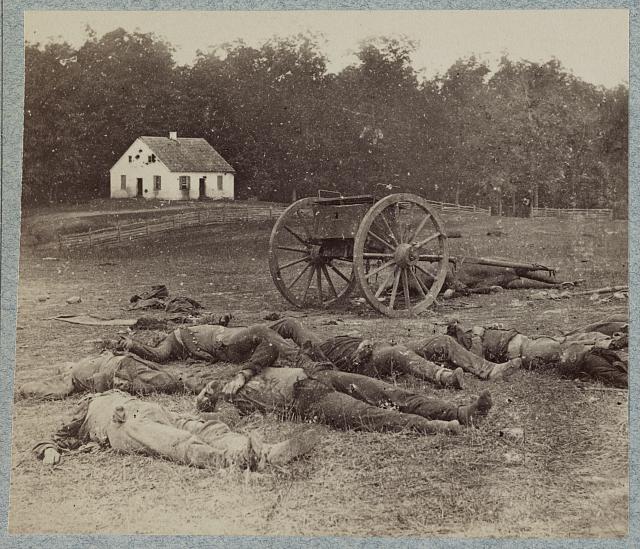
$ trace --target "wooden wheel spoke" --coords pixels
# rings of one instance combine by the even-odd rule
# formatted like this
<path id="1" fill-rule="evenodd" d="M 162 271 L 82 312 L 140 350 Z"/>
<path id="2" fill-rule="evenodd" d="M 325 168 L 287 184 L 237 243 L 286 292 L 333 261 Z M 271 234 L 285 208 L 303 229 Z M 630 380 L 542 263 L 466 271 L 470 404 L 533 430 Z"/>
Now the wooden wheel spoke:
<path id="1" fill-rule="evenodd" d="M 309 254 L 309 250 L 307 249 L 294 248 L 285 246 L 276 246 L 277 249 L 289 251 L 299 253 Z"/>
<path id="2" fill-rule="evenodd" d="M 345 275 L 336 267 L 331 263 L 329 263 L 329 268 L 330 268 L 339 276 L 348 283 L 350 282 L 350 279 Z"/>
<path id="3" fill-rule="evenodd" d="M 395 277 L 392 289 L 392 291 L 389 304 L 389 308 L 392 309 L 394 308 L 395 298 L 396 298 L 400 277 L 402 270 L 403 269 L 400 269 L 396 268 L 395 273 Z"/>
<path id="4" fill-rule="evenodd" d="M 366 252 L 368 253 L 363 253 L 363 257 L 371 259 L 378 259 L 391 258 L 395 256 L 395 254 L 389 253 L 377 253 L 379 252 L 372 253 Z"/>
<path id="5" fill-rule="evenodd" d="M 437 232 L 417 243 L 416 245 L 417 249 L 422 247 L 431 241 L 441 236 L 441 232 Z"/>
<path id="6" fill-rule="evenodd" d="M 379 286 L 375 294 L 374 295 L 376 299 L 379 298 L 382 293 L 392 280 L 395 273 L 395 268 L 394 270 L 390 270 L 385 278 Z"/>
<path id="7" fill-rule="evenodd" d="M 421 267 L 420 265 L 416 264 L 415 267 L 419 270 L 430 280 L 432 285 L 435 279 L 435 277 L 430 273 Z M 430 288 L 428 291 L 429 291 L 430 294 Z"/>
<path id="8" fill-rule="evenodd" d="M 366 274 L 364 278 L 367 280 L 376 274 L 395 263 L 395 260 L 391 260 L 371 271 Z"/>
<path id="9" fill-rule="evenodd" d="M 409 239 L 408 242 L 410 242 L 414 241 L 427 222 L 431 217 L 431 214 L 429 214 L 424 217 L 418 226 Z"/>
<path id="10" fill-rule="evenodd" d="M 303 258 L 291 261 L 279 267 L 280 270 L 288 268 L 300 263 L 305 262 L 309 260 L 309 256 Z"/>
<path id="11" fill-rule="evenodd" d="M 314 267 L 313 265 L 309 272 L 309 276 L 307 278 L 306 282 L 306 286 L 301 302 L 302 305 L 304 305 L 311 283 L 315 269 L 315 265 Z"/>
<path id="12" fill-rule="evenodd" d="M 410 297 L 408 280 L 407 269 L 403 268 L 402 270 L 403 286 L 403 290 L 405 299 L 405 303 L 408 311 L 411 313 L 411 302 Z"/>
<path id="13" fill-rule="evenodd" d="M 301 243 L 306 246 L 307 242 L 295 232 L 290 228 L 286 225 L 283 225 L 283 228 L 287 231 L 295 238 Z"/>
<path id="14" fill-rule="evenodd" d="M 409 270 L 414 279 L 415 280 L 418 291 L 423 299 L 427 297 L 424 289 L 421 282 L 413 270 Z"/>
<path id="15" fill-rule="evenodd" d="M 320 265 L 315 267 L 316 271 L 316 279 L 317 291 L 320 304 L 324 303 L 323 302 L 322 283 L 322 273 Z"/>
<path id="16" fill-rule="evenodd" d="M 424 297 L 426 297 L 434 295 L 431 291 L 431 286 L 434 282 L 435 281 L 435 277 L 428 271 L 424 270 L 420 265 L 416 265 L 416 269 L 420 270 L 431 282 L 431 284 L 428 289 L 427 286 L 423 284 L 422 283 L 422 287 L 426 290 L 427 296 Z M 416 279 L 419 283 L 421 281 L 420 280 L 416 275 Z"/>
<path id="17" fill-rule="evenodd" d="M 327 281 L 329 287 L 331 291 L 336 299 L 338 298 L 338 294 L 328 272 L 326 265 L 322 264 L 322 271 Z"/>
<path id="18" fill-rule="evenodd" d="M 296 283 L 301 279 L 304 274 L 311 266 L 312 265 L 308 263 L 305 267 L 287 287 L 288 290 L 291 290 Z"/>
<path id="19" fill-rule="evenodd" d="M 395 251 L 395 248 L 389 243 L 374 232 L 370 229 L 369 228 L 368 234 L 392 251 Z"/>
<path id="20" fill-rule="evenodd" d="M 398 228 L 399 236 L 398 234 L 399 240 L 400 245 L 404 242 L 402 236 L 402 231 L 400 227 L 400 215 L 399 202 L 394 203 L 394 212 L 395 216 L 396 224 Z"/>
<path id="21" fill-rule="evenodd" d="M 381 212 L 379 217 L 382 218 L 388 232 L 388 234 L 393 241 L 396 245 L 396 246 L 399 244 L 397 239 L 383 212 Z"/>

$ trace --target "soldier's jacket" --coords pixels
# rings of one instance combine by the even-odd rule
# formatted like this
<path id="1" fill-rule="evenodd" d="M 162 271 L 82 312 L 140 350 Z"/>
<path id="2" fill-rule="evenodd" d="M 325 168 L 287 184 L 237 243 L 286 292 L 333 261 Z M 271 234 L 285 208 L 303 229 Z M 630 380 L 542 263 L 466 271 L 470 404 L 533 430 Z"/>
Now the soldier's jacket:
<path id="1" fill-rule="evenodd" d="M 75 449 L 88 442 L 95 442 L 103 446 L 108 446 L 107 430 L 112 419 L 114 408 L 123 405 L 128 401 L 136 400 L 132 396 L 117 390 L 104 392 L 99 395 L 91 394 L 85 396 L 79 401 L 70 419 L 61 426 L 53 435 L 50 440 L 42 441 L 34 446 L 33 451 L 37 458 L 41 458 L 47 448 L 54 448 L 58 450 Z"/>
<path id="2" fill-rule="evenodd" d="M 328 339 L 319 345 L 320 350 L 338 370 L 348 372 L 353 371 L 352 357 L 363 339 L 362 337 L 346 336 L 337 336 Z"/>
<path id="3" fill-rule="evenodd" d="M 203 383 L 199 376 L 175 367 L 160 366 L 129 353 L 115 354 L 109 351 L 104 351 L 98 356 L 85 358 L 75 363 L 71 363 L 56 375 L 23 384 L 18 389 L 18 393 L 21 397 L 43 399 L 60 399 L 75 393 L 82 392 L 100 393 L 113 388 L 119 388 L 135 394 L 146 394 L 155 392 L 172 393 L 186 389 L 196 393 Z"/>
<path id="4" fill-rule="evenodd" d="M 215 420 L 203 420 L 193 416 L 176 415 L 157 403 L 140 400 L 118 390 L 113 390 L 95 395 L 88 395 L 80 401 L 71 418 L 49 439 L 36 444 L 33 451 L 37 458 L 43 458 L 47 449 L 60 451 L 76 449 L 89 441 L 102 446 L 109 446 L 121 452 L 151 455 L 198 467 L 225 466 L 235 463 L 244 466 L 255 462 L 256 454 L 247 435 L 232 432 L 226 424 Z"/>
<path id="5" fill-rule="evenodd" d="M 628 388 L 628 354 L 622 351 L 614 351 L 597 347 L 593 347 L 580 355 L 578 360 L 564 360 L 560 362 L 559 369 L 562 374 L 567 377 L 587 377 L 595 379 L 605 384 L 621 388 Z"/>
<path id="6" fill-rule="evenodd" d="M 528 366 L 545 364 L 557 366 L 560 373 L 567 377 L 589 377 L 617 387 L 628 387 L 628 354 L 618 348 L 612 343 L 620 343 L 627 340 L 615 340 L 601 332 L 572 333 L 566 336 L 554 338 L 547 336 L 529 337 L 522 336 L 522 357 L 526 359 Z M 481 351 L 484 357 L 495 362 L 503 362 L 515 357 L 509 356 L 509 343 L 520 333 L 514 330 L 495 328 L 485 328 L 481 340 Z M 447 333 L 472 352 L 478 352 L 474 347 L 474 340 L 478 341 L 478 337 L 472 335 L 472 330 L 464 331 L 457 323 L 448 327 Z M 611 323 L 605 322 L 603 326 Z"/>
<path id="7" fill-rule="evenodd" d="M 471 330 L 464 330 L 458 323 L 448 326 L 447 335 L 452 337 L 465 348 L 470 351 L 476 353 L 493 362 L 500 363 L 508 361 L 511 357 L 508 356 L 508 348 L 509 342 L 520 332 L 510 329 L 485 328 L 481 341 L 481 349 L 475 347 Z"/>

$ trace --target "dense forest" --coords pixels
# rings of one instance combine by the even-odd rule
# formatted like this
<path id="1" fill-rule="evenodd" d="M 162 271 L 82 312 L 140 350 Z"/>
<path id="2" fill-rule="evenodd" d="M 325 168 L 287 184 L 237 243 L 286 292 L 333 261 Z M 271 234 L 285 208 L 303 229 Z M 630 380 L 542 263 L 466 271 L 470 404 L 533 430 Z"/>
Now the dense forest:
<path id="1" fill-rule="evenodd" d="M 284 201 L 329 189 L 351 194 L 373 192 L 379 184 L 395 191 L 415 192 L 431 199 L 510 209 L 528 197 L 534 205 L 554 207 L 627 207 L 628 87 L 610 89 L 592 85 L 569 73 L 556 58 L 541 64 L 504 57 L 494 71 L 474 57 L 459 60 L 444 73 L 432 79 L 422 78 L 412 65 L 411 56 L 415 46 L 410 40 L 380 37 L 360 43 L 356 62 L 336 74 L 327 71 L 327 59 L 312 34 L 273 39 L 254 49 L 241 41 L 223 45 L 209 53 L 199 52 L 193 66 L 179 66 L 174 62 L 172 46 L 154 35 L 117 29 L 99 38 L 89 29 L 86 42 L 77 50 L 66 43 L 26 44 L 25 71 L 23 205 L 77 201 L 108 195 L 108 170 L 139 135 L 167 135 L 170 130 L 186 137 L 205 137 L 236 169 L 236 197 Z"/>

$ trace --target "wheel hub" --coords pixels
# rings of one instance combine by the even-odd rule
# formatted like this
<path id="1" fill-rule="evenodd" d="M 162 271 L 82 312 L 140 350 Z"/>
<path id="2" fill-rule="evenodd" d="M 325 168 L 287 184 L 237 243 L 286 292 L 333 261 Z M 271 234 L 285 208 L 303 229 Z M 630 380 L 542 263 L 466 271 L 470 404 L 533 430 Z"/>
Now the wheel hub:
<path id="1" fill-rule="evenodd" d="M 312 264 L 317 265 L 323 264 L 326 261 L 321 252 L 321 246 L 315 245 L 311 245 L 309 252 L 309 257 Z"/>
<path id="2" fill-rule="evenodd" d="M 397 264 L 402 267 L 406 267 L 414 265 L 418 261 L 419 257 L 419 253 L 414 249 L 412 245 L 405 243 L 398 246 L 395 252 L 394 257 Z"/>

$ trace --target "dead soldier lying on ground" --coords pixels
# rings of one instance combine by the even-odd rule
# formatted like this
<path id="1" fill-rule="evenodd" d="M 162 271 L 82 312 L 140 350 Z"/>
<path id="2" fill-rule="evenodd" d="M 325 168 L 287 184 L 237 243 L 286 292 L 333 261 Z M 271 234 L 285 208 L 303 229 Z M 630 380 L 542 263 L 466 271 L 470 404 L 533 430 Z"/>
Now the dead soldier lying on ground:
<path id="1" fill-rule="evenodd" d="M 461 344 L 475 354 L 491 360 L 506 360 L 518 357 L 522 359 L 522 366 L 530 369 L 543 365 L 554 365 L 564 377 L 585 377 L 597 380 L 607 384 L 622 388 L 628 387 L 628 326 L 626 317 L 612 317 L 601 322 L 595 323 L 573 331 L 565 336 L 556 337 L 540 335 L 526 336 L 513 329 L 506 329 L 500 326 L 474 327 L 466 331 L 456 322 L 452 322 L 447 329 L 447 333 L 458 340 Z"/>
<path id="2" fill-rule="evenodd" d="M 293 318 L 284 318 L 271 325 L 271 329 L 286 339 L 290 339 L 302 348 L 315 350 L 321 357 L 325 357 L 341 371 L 354 372 L 373 377 L 389 376 L 395 373 L 408 374 L 442 385 L 441 380 L 442 376 L 450 376 L 452 372 L 458 382 L 452 386 L 462 388 L 462 371 L 469 372 L 481 379 L 495 380 L 500 379 L 520 368 L 519 358 L 498 363 L 489 361 L 470 352 L 454 339 L 446 335 L 436 334 L 423 337 L 419 342 L 405 345 L 371 341 L 362 337 L 344 335 L 322 338 Z M 439 364 L 444 364 L 457 369 L 452 371 Z"/>
<path id="3" fill-rule="evenodd" d="M 211 366 L 202 367 L 194 365 L 188 368 L 172 366 L 161 366 L 129 353 L 114 354 L 110 351 L 105 351 L 98 356 L 89 357 L 62 365 L 54 376 L 26 383 L 18 387 L 17 393 L 20 397 L 52 400 L 64 398 L 73 394 L 85 392 L 98 393 L 117 388 L 139 395 L 155 393 L 199 392 L 204 384 L 202 376 Z"/>
<path id="4" fill-rule="evenodd" d="M 262 368 L 273 365 L 279 359 L 279 365 L 314 370 L 314 358 L 320 361 L 327 361 L 326 357 L 309 346 L 298 346 L 294 342 L 285 340 L 277 332 L 265 325 L 254 325 L 247 327 L 226 327 L 207 325 L 177 328 L 156 346 L 149 346 L 129 338 L 123 338 L 120 348 L 146 359 L 161 363 L 176 359 L 197 358 L 213 362 L 220 361 L 239 363 L 244 362 L 246 366 L 245 373 L 250 376 L 258 373 Z M 384 374 L 391 374 L 393 368 L 433 382 L 441 386 L 462 387 L 462 371 L 453 371 L 436 365 L 418 356 L 407 356 L 401 347 L 389 347 L 380 356 L 379 373 Z M 359 339 L 361 344 L 352 345 L 342 351 L 347 355 L 351 371 L 357 371 L 361 355 L 370 355 L 366 340 Z M 234 392 L 231 384 L 224 392 Z"/>
<path id="5" fill-rule="evenodd" d="M 552 273 L 546 270 L 535 270 L 479 264 L 470 259 L 450 264 L 441 293 L 446 297 L 456 297 L 474 294 L 484 294 L 505 289 L 538 289 L 571 288 L 580 284 L 581 280 L 571 281 L 558 281 Z M 427 271 L 416 271 L 417 276 L 429 288 L 433 283 L 433 279 Z"/>
<path id="6" fill-rule="evenodd" d="M 202 387 L 202 376 L 193 369 L 160 368 L 157 364 L 177 359 L 194 358 L 211 362 L 220 361 L 245 364 L 244 374 L 247 378 L 276 363 L 281 366 L 299 367 L 313 373 L 317 361 L 331 361 L 337 369 L 375 377 L 390 376 L 396 373 L 409 374 L 440 386 L 463 388 L 463 370 L 472 373 L 482 379 L 498 379 L 519 368 L 519 358 L 497 364 L 472 354 L 450 337 L 442 335 L 432 335 L 409 347 L 384 343 L 374 343 L 361 337 L 341 336 L 327 338 L 323 341 L 295 320 L 284 318 L 271 326 L 257 325 L 243 328 L 203 325 L 176 329 L 155 347 L 146 345 L 129 338 L 123 338 L 118 344 L 130 353 L 116 354 L 106 351 L 97 357 L 92 357 L 62 366 L 54 376 L 24 384 L 18 388 L 18 395 L 29 398 L 58 399 L 79 392 L 100 392 L 117 387 L 140 395 L 155 392 L 171 393 L 185 390 L 198 392 Z M 224 388 L 225 393 L 232 394 L 238 389 L 232 380 Z M 451 370 L 435 363 L 445 363 L 457 369 Z"/>
<path id="7" fill-rule="evenodd" d="M 312 335 L 293 319 L 283 319 L 270 326 L 256 325 L 245 328 L 225 328 L 218 326 L 198 326 L 177 329 L 154 348 L 126 338 L 124 346 L 128 351 L 160 362 L 189 356 L 242 364 L 244 368 L 229 382 L 220 388 L 214 383 L 214 387 L 230 399 L 244 386 L 244 399 L 250 401 L 255 409 L 285 411 L 289 406 L 289 401 L 294 401 L 296 412 L 306 419 L 313 418 L 342 429 L 385 431 L 413 430 L 423 433 L 456 432 L 460 423 L 466 425 L 472 422 L 474 415 L 487 413 L 491 406 L 491 395 L 486 391 L 473 403 L 461 406 L 413 392 L 370 378 L 365 374 L 390 375 L 394 369 L 444 385 L 462 386 L 462 370 L 452 371 L 434 364 L 400 345 L 373 345 L 361 338 L 331 338 L 323 343 L 312 339 Z M 487 370 L 500 367 L 471 354 L 449 338 L 445 338 L 474 363 L 486 365 Z M 282 368 L 267 368 L 277 361 Z M 395 409 L 382 409 L 380 405 L 388 405 Z M 519 367 L 517 360 L 508 367 Z M 357 373 L 362 366 L 364 375 Z"/>
<path id="8" fill-rule="evenodd" d="M 535 271 L 523 269 L 477 264 L 470 260 L 458 264 L 455 269 L 450 268 L 446 278 L 444 288 L 453 290 L 455 294 L 462 295 L 488 293 L 497 289 L 536 289 L 571 288 L 582 281 L 558 281 L 548 270 Z"/>
<path id="9" fill-rule="evenodd" d="M 241 413 L 262 412 L 272 412 L 289 415 L 293 413 L 303 420 L 327 424 L 337 429 L 365 431 L 390 432 L 412 431 L 422 434 L 446 433 L 457 434 L 461 425 L 475 425 L 487 414 L 493 404 L 489 391 L 483 391 L 478 398 L 465 405 L 460 405 L 412 391 L 362 375 L 334 370 L 329 363 L 317 363 L 313 374 L 300 368 L 265 368 L 258 374 L 247 379 L 242 372 L 236 376 L 238 388 L 234 394 L 224 393 L 221 382 L 211 381 L 196 398 L 197 409 L 204 411 L 213 411 L 220 397 L 233 403 Z"/>
<path id="10" fill-rule="evenodd" d="M 518 359 L 501 364 L 497 364 L 478 357 L 459 345 L 454 339 L 440 335 L 429 336 L 412 348 L 380 342 L 374 342 L 357 336 L 338 336 L 321 340 L 314 334 L 293 319 L 285 318 L 269 326 L 261 325 L 234 328 L 204 325 L 176 329 L 156 346 L 149 346 L 128 338 L 122 339 L 121 348 L 149 360 L 161 363 L 174 359 L 197 358 L 211 361 L 246 362 L 246 374 L 253 375 L 263 367 L 272 366 L 279 358 L 279 365 L 313 370 L 313 358 L 321 362 L 328 360 L 339 370 L 375 377 L 390 376 L 396 373 L 412 375 L 417 378 L 429 381 L 438 386 L 463 388 L 463 370 L 472 373 L 482 379 L 498 379 L 521 367 Z M 453 366 L 454 370 L 435 364 L 433 360 Z M 234 393 L 234 387 L 230 385 L 224 389 L 225 393 Z"/>
<path id="11" fill-rule="evenodd" d="M 180 416 L 170 412 L 158 404 L 140 400 L 118 390 L 112 390 L 101 394 L 88 395 L 81 400 L 69 422 L 65 423 L 49 440 L 38 443 L 33 450 L 34 454 L 46 464 L 58 463 L 64 450 L 76 449 L 87 443 L 94 443 L 103 447 L 110 447 L 121 452 L 151 455 L 188 465 L 199 467 L 221 468 L 234 465 L 245 468 L 261 470 L 266 464 L 283 465 L 311 451 L 319 439 L 319 433 L 309 430 L 279 444 L 265 444 L 257 432 L 246 435 L 234 432 L 224 423 L 217 421 L 208 421 L 190 416 Z"/>
<path id="12" fill-rule="evenodd" d="M 303 418 L 310 419 L 317 418 L 336 427 L 378 431 L 399 431 L 407 429 L 423 433 L 444 432 L 457 432 L 460 424 L 467 425 L 473 422 L 475 416 L 485 414 L 491 408 L 491 395 L 484 391 L 477 400 L 462 406 L 414 392 L 358 374 L 335 370 L 331 362 L 318 362 L 291 343 L 283 340 L 273 331 L 263 326 L 272 344 L 266 344 L 251 331 L 234 332 L 234 339 L 243 334 L 232 346 L 235 350 L 225 355 L 225 361 L 239 363 L 242 369 L 227 383 L 221 386 L 220 391 L 230 398 L 244 387 L 245 399 L 249 395 L 256 409 L 287 411 L 290 401 L 298 402 L 296 409 Z M 172 393 L 178 391 L 199 392 L 214 378 L 217 369 L 213 365 L 162 366 L 129 354 L 117 355 L 105 350 L 99 357 L 86 359 L 75 364 L 68 374 L 51 379 L 24 384 L 19 390 L 20 395 L 41 398 L 60 398 L 79 390 L 99 391 L 114 387 L 137 395 L 158 392 Z M 289 360 L 302 364 L 304 368 L 268 368 L 277 358 L 282 341 Z M 241 352 L 246 343 L 248 352 Z M 298 398 L 299 391 L 304 397 Z"/>

